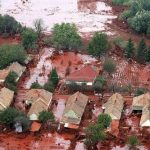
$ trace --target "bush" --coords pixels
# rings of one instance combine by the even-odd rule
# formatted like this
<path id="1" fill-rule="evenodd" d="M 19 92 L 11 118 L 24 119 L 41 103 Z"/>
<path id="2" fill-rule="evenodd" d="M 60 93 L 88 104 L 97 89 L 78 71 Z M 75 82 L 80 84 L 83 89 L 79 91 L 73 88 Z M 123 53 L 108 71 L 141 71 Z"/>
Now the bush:
<path id="1" fill-rule="evenodd" d="M 110 75 L 116 70 L 116 66 L 115 62 L 111 59 L 106 59 L 103 65 L 103 67 L 104 71 L 105 71 Z"/>
<path id="2" fill-rule="evenodd" d="M 26 59 L 26 54 L 23 47 L 20 45 L 3 45 L 1 46 L 0 47 L 0 57 L 1 55 L 0 64 L 0 69 L 3 69 L 9 65 L 13 62 L 17 62 L 21 64 L 25 64 L 24 63 Z"/>
<path id="3" fill-rule="evenodd" d="M 0 34 L 7 35 L 7 36 L 11 35 L 11 36 L 16 34 L 21 33 L 22 29 L 22 28 L 21 24 L 17 22 L 14 18 L 8 15 L 1 16 L 0 14 Z"/>
<path id="4" fill-rule="evenodd" d="M 22 127 L 22 129 L 24 132 L 28 130 L 29 130 L 31 122 L 30 122 L 29 118 L 24 115 L 25 116 L 19 116 L 14 119 L 14 124 L 18 122 L 21 123 Z"/>
<path id="5" fill-rule="evenodd" d="M 45 111 L 43 111 L 39 113 L 39 118 L 38 119 L 43 123 L 45 123 L 49 120 L 53 122 L 55 120 L 54 117 L 53 113 L 51 112 Z"/>
<path id="6" fill-rule="evenodd" d="M 5 80 L 5 84 L 7 88 L 11 90 L 16 92 L 17 89 L 16 84 L 17 86 L 17 81 L 16 81 L 18 77 L 18 75 L 14 72 L 10 72 L 6 78 Z"/>
<path id="7" fill-rule="evenodd" d="M 33 31 L 35 30 L 29 29 L 25 29 L 22 33 L 22 43 L 25 49 L 35 49 L 36 48 L 36 44 L 38 37 L 37 33 L 35 32 Z"/>
<path id="8" fill-rule="evenodd" d="M 118 46 L 123 49 L 125 49 L 125 48 L 127 44 L 127 40 L 126 42 L 122 37 L 118 37 L 114 39 L 113 43 L 117 46 Z"/>
<path id="9" fill-rule="evenodd" d="M 139 96 L 145 93 L 146 91 L 146 89 L 141 87 L 139 88 L 137 88 L 135 92 L 135 96 Z"/>
<path id="10" fill-rule="evenodd" d="M 104 127 L 105 128 L 109 127 L 112 120 L 110 116 L 111 115 L 105 114 L 100 114 L 98 117 L 97 123 L 100 124 L 102 124 Z"/>
<path id="11" fill-rule="evenodd" d="M 52 31 L 52 41 L 55 47 L 59 49 L 70 49 L 68 50 L 76 49 L 80 49 L 82 45 L 81 37 L 79 35 L 76 27 L 75 24 L 65 23 L 61 23 L 63 24 L 58 25 L 60 24 L 55 24 Z"/>
<path id="12" fill-rule="evenodd" d="M 129 147 L 133 148 L 137 146 L 138 144 L 139 146 L 139 141 L 137 137 L 135 136 L 131 136 L 128 138 L 128 142 L 127 142 L 129 145 Z"/>
<path id="13" fill-rule="evenodd" d="M 115 5 L 121 5 L 125 4 L 131 0 L 112 0 L 112 3 Z"/>
<path id="14" fill-rule="evenodd" d="M 88 46 L 88 50 L 89 54 L 90 54 L 96 57 L 100 57 L 103 53 L 105 53 L 108 48 L 108 38 L 106 34 L 105 33 L 97 32 L 96 32 L 93 37 Z"/>
<path id="15" fill-rule="evenodd" d="M 11 107 L 7 108 L 2 111 L 0 111 L 0 122 L 5 124 L 9 126 L 12 126 L 14 122 L 14 120 L 15 118 L 20 116 L 24 116 L 24 114 L 18 110 L 14 108 L 9 108 Z"/>

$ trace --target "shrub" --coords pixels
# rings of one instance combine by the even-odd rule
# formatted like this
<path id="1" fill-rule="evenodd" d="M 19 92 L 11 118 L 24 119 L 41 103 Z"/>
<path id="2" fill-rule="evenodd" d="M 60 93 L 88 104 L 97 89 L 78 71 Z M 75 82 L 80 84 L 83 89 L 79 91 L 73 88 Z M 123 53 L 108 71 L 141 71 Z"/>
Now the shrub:
<path id="1" fill-rule="evenodd" d="M 146 89 L 141 87 L 139 88 L 137 88 L 135 92 L 135 96 L 139 96 L 145 93 L 146 91 Z"/>
<path id="2" fill-rule="evenodd" d="M 52 70 L 50 74 L 49 81 L 51 81 L 55 87 L 56 87 L 59 81 L 59 77 L 57 73 L 56 69 L 52 69 Z"/>
<path id="3" fill-rule="evenodd" d="M 124 55 L 128 58 L 132 58 L 133 57 L 135 48 L 134 49 L 134 44 L 131 39 L 129 39 L 126 46 L 124 53 Z"/>
<path id="4" fill-rule="evenodd" d="M 18 122 L 20 122 L 22 126 L 22 129 L 24 132 L 28 130 L 30 127 L 31 122 L 30 122 L 29 118 L 24 115 L 25 116 L 19 116 L 14 119 L 14 124 Z"/>
<path id="5" fill-rule="evenodd" d="M 103 67 L 104 71 L 105 71 L 110 75 L 116 70 L 116 66 L 115 62 L 111 59 L 106 59 L 103 65 Z"/>
<path id="6" fill-rule="evenodd" d="M 103 129 L 103 126 L 100 124 L 95 124 L 93 125 L 89 125 L 85 130 L 86 135 L 86 139 L 85 143 L 88 147 L 91 146 L 91 147 L 95 145 L 100 141 L 105 139 L 106 137 L 106 135 Z"/>
<path id="7" fill-rule="evenodd" d="M 96 57 L 100 57 L 103 53 L 105 53 L 108 48 L 108 38 L 106 34 L 105 33 L 97 32 L 96 32 L 93 37 L 88 46 L 88 50 L 89 54 L 90 54 Z"/>
<path id="8" fill-rule="evenodd" d="M 3 15 L 5 16 L 0 15 L 0 34 L 6 35 L 10 36 L 8 35 L 14 35 L 20 33 L 21 33 L 22 29 L 22 28 L 21 24 L 17 22 L 14 18 L 8 15 Z"/>
<path id="9" fill-rule="evenodd" d="M 129 147 L 133 148 L 137 146 L 138 144 L 139 146 L 139 141 L 137 137 L 135 136 L 131 136 L 128 138 L 128 142 L 127 142 L 129 145 Z"/>
<path id="10" fill-rule="evenodd" d="M 65 23 L 61 23 L 63 24 L 55 24 L 52 31 L 52 41 L 55 47 L 59 49 L 70 49 L 68 50 L 76 49 L 80 49 L 82 45 L 82 43 L 80 35 L 79 35 L 76 27 L 75 24 Z"/>
<path id="11" fill-rule="evenodd" d="M 0 122 L 5 124 L 9 126 L 12 126 L 14 122 L 14 120 L 15 118 L 20 116 L 24 116 L 24 114 L 18 110 L 14 108 L 9 108 L 11 107 L 7 108 L 2 111 L 0 111 Z"/>
<path id="12" fill-rule="evenodd" d="M 113 41 L 115 45 L 119 46 L 120 48 L 125 49 L 126 45 L 127 45 L 127 41 L 126 41 L 122 38 L 121 37 L 117 37 L 117 39 L 116 37 L 114 41 Z"/>
<path id="13" fill-rule="evenodd" d="M 36 48 L 36 44 L 38 37 L 37 33 L 35 32 L 33 31 L 35 30 L 29 29 L 25 29 L 22 33 L 22 43 L 25 49 L 35 49 Z"/>
<path id="14" fill-rule="evenodd" d="M 100 114 L 98 117 L 97 123 L 100 124 L 102 124 L 104 127 L 105 128 L 109 127 L 112 120 L 110 116 L 111 115 L 106 114 L 102 113 L 104 114 Z"/>
<path id="15" fill-rule="evenodd" d="M 44 89 L 50 92 L 53 92 L 55 88 L 52 82 L 50 81 L 49 81 L 44 85 Z"/>
<path id="16" fill-rule="evenodd" d="M 0 69 L 3 69 L 9 65 L 13 62 L 17 62 L 21 64 L 25 64 L 24 63 L 26 59 L 26 54 L 23 47 L 20 45 L 3 45 L 1 46 L 0 47 L 0 57 L 1 55 L 0 64 Z"/>
<path id="17" fill-rule="evenodd" d="M 51 112 L 45 111 L 43 111 L 39 113 L 39 120 L 43 123 L 45 123 L 49 120 L 53 122 L 55 120 L 54 117 L 53 113 Z"/>

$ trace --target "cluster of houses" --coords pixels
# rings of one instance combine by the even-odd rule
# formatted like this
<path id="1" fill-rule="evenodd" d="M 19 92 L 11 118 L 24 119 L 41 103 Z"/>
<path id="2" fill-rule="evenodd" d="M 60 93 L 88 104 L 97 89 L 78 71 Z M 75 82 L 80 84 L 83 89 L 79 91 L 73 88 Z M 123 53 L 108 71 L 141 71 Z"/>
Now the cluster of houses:
<path id="1" fill-rule="evenodd" d="M 80 125 L 85 109 L 89 101 L 89 97 L 85 95 L 80 92 L 76 92 L 68 98 L 63 114 L 62 118 L 60 122 L 60 125 L 66 128 L 78 129 Z M 26 93 L 23 100 L 25 102 L 26 106 L 30 106 L 30 108 L 28 112 L 27 111 L 27 116 L 32 120 L 38 120 L 39 113 L 44 110 L 48 111 L 52 103 L 53 95 L 53 94 L 43 89 L 31 89 L 26 91 Z M 99 73 L 95 68 L 88 65 L 70 74 L 66 79 L 66 84 L 71 84 L 69 83 L 75 82 L 80 85 L 85 84 L 83 85 L 92 86 L 95 80 Z M 145 126 L 150 127 L 150 94 L 148 93 L 140 96 L 136 97 L 133 98 L 133 103 L 132 105 L 133 111 L 140 111 L 142 115 L 141 117 L 140 126 L 144 127 Z M 118 93 L 116 93 L 111 96 L 103 106 L 104 110 L 104 113 L 108 114 L 111 116 L 112 120 L 120 120 L 123 111 L 124 105 L 124 99 L 122 95 Z M 11 102 L 13 101 L 14 93 L 14 92 L 4 87 L 0 91 L 0 110 L 2 110 L 10 106 Z M 6 76 L 7 76 L 10 71 L 13 71 L 17 73 L 20 78 L 21 75 L 25 69 L 26 68 L 17 63 L 14 63 L 7 68 L 8 69 L 2 70 L 0 72 L 0 79 L 1 83 L 5 81 Z M 7 74 L 7 75 L 3 76 L 2 74 Z"/>

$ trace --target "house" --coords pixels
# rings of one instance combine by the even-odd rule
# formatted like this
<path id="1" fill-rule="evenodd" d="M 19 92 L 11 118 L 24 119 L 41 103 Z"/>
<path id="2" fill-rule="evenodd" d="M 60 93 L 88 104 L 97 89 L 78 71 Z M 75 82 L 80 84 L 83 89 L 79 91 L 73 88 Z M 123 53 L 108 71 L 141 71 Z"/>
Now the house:
<path id="1" fill-rule="evenodd" d="M 141 111 L 142 112 L 144 106 L 146 106 L 149 102 L 150 97 L 150 93 L 146 93 L 146 94 L 141 95 L 133 98 L 132 107 L 133 111 Z"/>
<path id="2" fill-rule="evenodd" d="M 15 72 L 18 76 L 17 81 L 18 81 L 24 71 L 25 71 L 26 67 L 19 64 L 18 62 L 15 62 L 13 63 L 5 69 L 1 70 L 0 71 L 0 83 L 3 84 L 4 83 L 6 78 L 10 72 Z"/>
<path id="3" fill-rule="evenodd" d="M 145 106 L 144 107 L 142 111 L 142 114 L 140 122 L 140 126 L 143 127 L 150 127 L 150 98 L 149 100 L 149 104 L 148 104 Z"/>
<path id="4" fill-rule="evenodd" d="M 76 92 L 76 93 L 72 95 L 69 97 L 64 110 L 62 118 L 60 124 L 61 124 L 65 127 L 68 128 L 77 129 L 79 126 L 83 115 L 87 104 L 89 99 L 89 97 L 79 92 Z"/>
<path id="5" fill-rule="evenodd" d="M 120 120 L 122 112 L 124 105 L 124 100 L 123 96 L 117 93 L 113 94 L 103 106 L 105 109 L 104 113 L 109 114 L 111 116 L 112 120 Z"/>
<path id="6" fill-rule="evenodd" d="M 43 89 L 32 89 L 28 91 L 25 96 L 26 102 L 26 104 L 31 104 L 31 107 L 27 115 L 29 116 L 30 120 L 38 120 L 39 113 L 45 110 L 47 111 L 52 101 L 52 93 L 49 92 Z"/>
<path id="7" fill-rule="evenodd" d="M 96 67 L 91 66 L 87 65 L 82 68 L 72 73 L 68 76 L 66 78 L 66 84 L 69 84 L 73 82 L 79 85 L 83 85 L 82 84 L 89 86 L 92 86 L 94 81 L 95 81 L 95 80 L 99 73 Z"/>
<path id="8" fill-rule="evenodd" d="M 9 90 L 9 89 L 4 87 L 4 89 L 3 87 L 0 91 L 0 110 L 3 110 L 10 106 L 11 102 L 12 103 L 14 95 L 14 91 Z"/>

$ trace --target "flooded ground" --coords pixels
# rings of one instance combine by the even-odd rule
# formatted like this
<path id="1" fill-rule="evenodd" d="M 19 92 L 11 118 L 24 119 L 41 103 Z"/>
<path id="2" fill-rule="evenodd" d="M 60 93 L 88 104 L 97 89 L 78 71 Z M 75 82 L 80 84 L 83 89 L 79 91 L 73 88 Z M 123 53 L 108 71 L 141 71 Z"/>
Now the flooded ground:
<path id="1" fill-rule="evenodd" d="M 85 32 L 83 33 L 98 31 L 106 31 L 110 34 L 113 34 L 108 29 L 108 28 L 105 23 L 111 23 L 111 19 L 116 18 L 112 13 L 111 7 L 107 6 L 104 2 L 97 1 L 93 1 L 75 0 L 50 0 L 52 1 L 46 0 L 1 0 L 1 6 L 0 13 L 3 14 L 8 14 L 15 17 L 16 19 L 24 25 L 31 27 L 33 27 L 33 22 L 37 19 L 42 18 L 47 28 L 47 31 L 50 31 L 54 24 L 59 23 L 65 22 L 74 23 L 76 24 L 80 32 Z"/>

